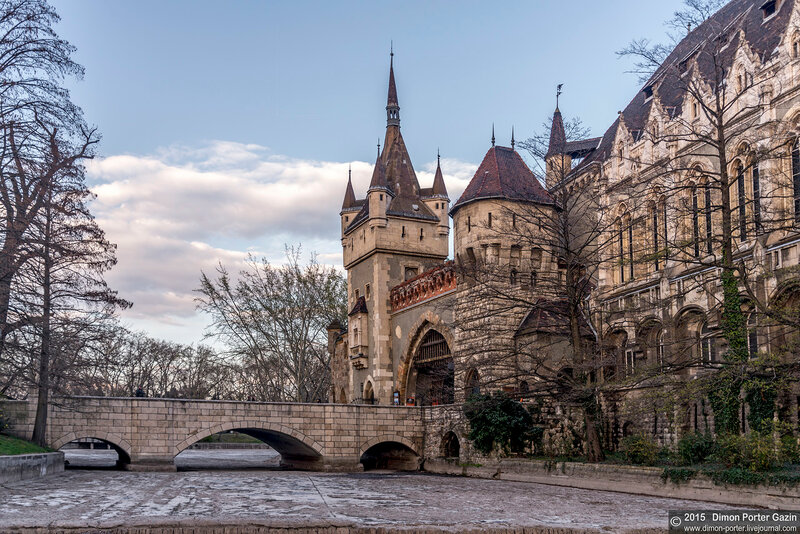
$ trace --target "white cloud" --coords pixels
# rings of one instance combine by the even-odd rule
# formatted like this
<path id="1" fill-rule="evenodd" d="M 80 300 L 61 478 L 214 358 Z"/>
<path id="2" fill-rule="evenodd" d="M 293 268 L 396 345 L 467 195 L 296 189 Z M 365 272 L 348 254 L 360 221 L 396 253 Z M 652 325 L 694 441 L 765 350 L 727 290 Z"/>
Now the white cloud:
<path id="1" fill-rule="evenodd" d="M 250 252 L 277 262 L 283 258 L 284 244 L 302 243 L 305 252 L 316 251 L 320 262 L 340 266 L 339 213 L 350 164 L 357 197 L 363 195 L 372 174 L 372 163 L 307 161 L 271 154 L 267 148 L 256 145 L 217 141 L 201 147 L 167 147 L 150 156 L 118 155 L 92 161 L 88 168 L 89 179 L 97 196 L 92 209 L 111 241 L 117 244 L 118 264 L 108 276 L 108 281 L 135 305 L 123 315 L 137 323 L 146 322 L 184 326 L 198 324 L 193 291 L 197 286 L 201 270 L 210 273 L 221 261 L 231 272 L 239 269 Z M 476 165 L 443 158 L 442 166 L 451 200 L 456 201 L 474 172 Z M 432 185 L 436 162 L 421 164 L 418 176 L 423 188 Z"/>

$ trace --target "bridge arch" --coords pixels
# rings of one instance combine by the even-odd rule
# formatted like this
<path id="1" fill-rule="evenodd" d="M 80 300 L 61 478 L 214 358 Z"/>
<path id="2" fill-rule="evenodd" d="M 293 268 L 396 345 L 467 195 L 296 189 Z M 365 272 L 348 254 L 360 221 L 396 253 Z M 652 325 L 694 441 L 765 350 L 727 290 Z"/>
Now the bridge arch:
<path id="1" fill-rule="evenodd" d="M 292 464 L 291 460 L 304 460 L 314 462 L 320 460 L 324 454 L 323 446 L 301 432 L 283 425 L 271 425 L 263 422 L 251 420 L 231 421 L 214 425 L 189 436 L 174 447 L 172 456 L 176 456 L 193 444 L 202 439 L 211 435 L 232 430 L 249 435 L 264 442 L 277 451 L 285 462 Z"/>
<path id="2" fill-rule="evenodd" d="M 102 430 L 94 431 L 90 431 L 83 430 L 78 433 L 72 432 L 66 434 L 50 442 L 50 448 L 57 450 L 71 442 L 91 438 L 100 440 L 109 444 L 118 453 L 118 465 L 125 465 L 131 463 L 131 453 L 132 449 L 131 444 L 120 435 L 115 433 Z"/>
<path id="3" fill-rule="evenodd" d="M 410 470 L 414 471 L 420 468 L 421 455 L 417 451 L 413 442 L 399 435 L 381 435 L 373 438 L 362 444 L 359 450 L 360 461 L 365 470 L 376 469 Z"/>

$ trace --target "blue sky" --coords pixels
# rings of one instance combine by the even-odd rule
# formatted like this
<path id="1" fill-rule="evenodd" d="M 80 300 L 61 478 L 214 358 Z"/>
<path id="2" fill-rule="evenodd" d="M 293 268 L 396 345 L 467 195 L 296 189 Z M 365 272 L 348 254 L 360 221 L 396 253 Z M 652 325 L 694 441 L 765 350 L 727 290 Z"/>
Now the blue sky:
<path id="1" fill-rule="evenodd" d="M 56 31 L 78 48 L 75 58 L 87 68 L 84 80 L 70 84 L 74 99 L 103 134 L 101 157 L 89 167 L 89 179 L 98 196 L 94 210 L 118 248 L 119 263 L 108 279 L 135 305 L 123 318 L 133 326 L 169 339 L 192 343 L 201 339 L 205 318 L 196 314 L 191 296 L 201 270 L 211 270 L 219 260 L 235 269 L 250 252 L 280 261 L 285 243 L 302 243 L 306 251 L 316 250 L 324 262 L 341 265 L 337 218 L 348 167 L 352 162 L 357 195 L 364 194 L 377 141 L 384 134 L 389 42 L 393 41 L 404 137 L 423 186 L 431 182 L 437 147 L 441 148 L 445 177 L 454 202 L 489 146 L 492 122 L 496 125 L 498 144 L 507 144 L 513 124 L 520 139 L 535 133 L 553 109 L 555 85 L 565 83 L 561 109 L 568 116 L 579 116 L 595 135 L 600 136 L 638 89 L 637 79 L 614 53 L 634 37 L 662 38 L 665 21 L 680 4 L 679 0 L 636 2 L 627 0 L 555 2 L 542 0 L 519 2 L 261 2 L 53 0 L 62 19 Z"/>

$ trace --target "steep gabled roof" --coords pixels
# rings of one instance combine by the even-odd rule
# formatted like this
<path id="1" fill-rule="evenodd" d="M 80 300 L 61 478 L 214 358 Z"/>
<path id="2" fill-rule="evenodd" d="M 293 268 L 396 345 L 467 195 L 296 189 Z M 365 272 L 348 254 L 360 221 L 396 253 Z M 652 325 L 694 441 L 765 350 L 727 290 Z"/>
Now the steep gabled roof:
<path id="1" fill-rule="evenodd" d="M 697 74 L 707 81 L 713 78 L 715 68 L 720 67 L 729 73 L 734 61 L 737 49 L 744 43 L 763 61 L 769 59 L 776 50 L 789 21 L 796 0 L 783 0 L 774 16 L 764 20 L 761 9 L 765 0 L 732 0 L 687 35 L 674 49 L 621 113 L 627 128 L 631 132 L 644 129 L 655 99 L 651 96 L 655 91 L 661 104 L 673 117 L 680 113 L 685 95 L 685 82 L 681 83 L 682 70 L 691 68 L 693 62 L 697 62 Z M 613 154 L 613 147 L 620 118 L 617 118 L 604 134 L 598 148 L 587 156 L 570 174 L 575 175 L 594 162 L 604 161 Z M 712 59 L 718 63 L 714 66 Z"/>
<path id="2" fill-rule="evenodd" d="M 443 176 L 439 159 L 437 158 L 437 167 L 432 188 L 432 196 L 441 196 L 449 199 Z"/>
<path id="3" fill-rule="evenodd" d="M 518 201 L 544 203 L 549 204 L 554 201 L 516 151 L 506 147 L 494 146 L 489 149 L 469 184 L 450 212 L 452 217 L 464 204 L 481 199 L 504 199 Z"/>
<path id="4" fill-rule="evenodd" d="M 342 211 L 351 210 L 356 206 L 356 201 L 354 191 L 352 185 L 351 177 L 349 175 L 345 194 L 342 206 Z"/>
<path id="5" fill-rule="evenodd" d="M 545 157 L 549 157 L 556 155 L 565 154 L 566 136 L 562 116 L 560 110 L 556 106 L 551 125 L 551 132 L 550 134 L 548 150 Z"/>

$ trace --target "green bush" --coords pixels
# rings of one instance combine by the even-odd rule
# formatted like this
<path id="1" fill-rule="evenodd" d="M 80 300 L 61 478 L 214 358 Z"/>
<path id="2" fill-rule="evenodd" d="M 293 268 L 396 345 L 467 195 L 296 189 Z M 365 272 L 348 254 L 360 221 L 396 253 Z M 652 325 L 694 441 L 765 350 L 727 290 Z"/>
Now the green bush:
<path id="1" fill-rule="evenodd" d="M 663 481 L 669 480 L 676 484 L 684 483 L 693 478 L 697 473 L 696 469 L 676 467 L 665 467 L 661 477 Z"/>
<path id="2" fill-rule="evenodd" d="M 786 435 L 781 438 L 779 449 L 780 461 L 793 464 L 800 464 L 800 444 L 795 436 L 791 435 Z"/>
<path id="3" fill-rule="evenodd" d="M 715 447 L 715 443 L 712 435 L 708 433 L 693 433 L 685 433 L 678 442 L 677 447 L 678 456 L 681 462 L 686 465 L 692 465 L 704 462 L 714 451 Z"/>
<path id="4" fill-rule="evenodd" d="M 469 437 L 478 451 L 487 454 L 498 448 L 502 453 L 516 452 L 524 452 L 535 435 L 532 416 L 522 404 L 512 399 L 502 391 L 491 394 L 471 396 L 464 405 L 463 410 L 470 424 L 470 432 Z"/>
<path id="5" fill-rule="evenodd" d="M 760 472 L 769 470 L 776 466 L 780 460 L 772 435 L 753 432 L 744 435 L 730 434 L 720 436 L 717 441 L 717 446 L 713 458 L 722 463 L 728 468 L 746 469 L 752 472 Z"/>
<path id="6" fill-rule="evenodd" d="M 633 434 L 622 439 L 621 448 L 626 460 L 630 463 L 637 465 L 654 465 L 658 459 L 659 451 L 659 446 L 651 437 L 641 434 Z"/>

